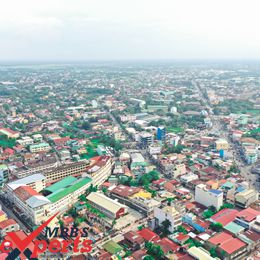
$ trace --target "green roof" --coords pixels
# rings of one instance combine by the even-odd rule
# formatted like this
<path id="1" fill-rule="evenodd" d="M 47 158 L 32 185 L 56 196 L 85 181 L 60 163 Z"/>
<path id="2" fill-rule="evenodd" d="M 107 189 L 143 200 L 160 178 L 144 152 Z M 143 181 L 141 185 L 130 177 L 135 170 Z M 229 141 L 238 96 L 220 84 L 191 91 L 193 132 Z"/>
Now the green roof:
<path id="1" fill-rule="evenodd" d="M 103 245 L 103 247 L 104 249 L 111 254 L 113 254 L 113 255 L 118 253 L 123 250 L 123 247 L 122 247 L 117 243 L 112 240 L 111 240 L 107 242 Z"/>
<path id="2" fill-rule="evenodd" d="M 56 183 L 46 188 L 45 189 L 45 190 L 50 192 L 52 193 L 63 188 L 64 188 L 77 180 L 78 179 L 72 176 L 69 176 Z"/>
<path id="3" fill-rule="evenodd" d="M 234 234 L 237 234 L 244 230 L 244 229 L 243 227 L 239 225 L 234 222 L 231 222 L 225 226 L 224 225 L 224 229 L 229 231 L 230 232 Z"/>
<path id="4" fill-rule="evenodd" d="M 0 168 L 1 170 L 5 170 L 8 169 L 7 165 L 5 164 L 0 164 Z"/>
<path id="5" fill-rule="evenodd" d="M 88 183 L 92 181 L 92 179 L 90 178 L 82 178 L 84 179 L 77 180 L 69 185 L 69 186 L 62 188 L 58 190 L 47 196 L 48 199 L 53 203 L 58 201 L 59 200 L 72 193 L 79 189 Z"/>
<path id="6" fill-rule="evenodd" d="M 228 182 L 225 183 L 221 186 L 224 188 L 229 188 L 230 189 L 234 187 L 234 184 L 233 183 L 228 181 Z"/>

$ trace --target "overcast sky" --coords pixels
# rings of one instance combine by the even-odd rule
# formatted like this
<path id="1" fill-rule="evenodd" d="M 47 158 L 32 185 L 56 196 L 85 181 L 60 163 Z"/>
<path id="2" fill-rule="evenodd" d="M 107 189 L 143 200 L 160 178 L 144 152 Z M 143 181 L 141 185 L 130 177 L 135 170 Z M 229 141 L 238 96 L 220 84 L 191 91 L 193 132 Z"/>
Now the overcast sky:
<path id="1" fill-rule="evenodd" d="M 113 0 L 0 0 L 0 61 L 15 60 L 79 60 L 140 59 L 256 59 L 260 59 L 260 0 Z"/>

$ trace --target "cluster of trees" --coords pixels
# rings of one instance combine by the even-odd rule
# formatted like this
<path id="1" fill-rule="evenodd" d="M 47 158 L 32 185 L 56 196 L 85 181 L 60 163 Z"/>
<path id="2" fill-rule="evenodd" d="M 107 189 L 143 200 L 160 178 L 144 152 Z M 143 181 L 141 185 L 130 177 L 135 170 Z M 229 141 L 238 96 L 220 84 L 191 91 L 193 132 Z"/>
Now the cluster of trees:
<path id="1" fill-rule="evenodd" d="M 245 100 L 227 99 L 229 100 L 224 100 L 224 101 L 219 103 L 214 109 L 214 112 L 217 114 L 219 114 L 224 107 L 226 108 L 228 113 L 246 113 L 248 109 L 249 110 L 253 109 L 253 103 L 249 101 Z"/>
<path id="2" fill-rule="evenodd" d="M 146 242 L 145 245 L 146 250 L 147 248 L 147 253 L 153 257 L 155 258 L 147 258 L 145 259 L 148 259 L 163 259 L 164 253 L 162 249 L 159 245 L 156 245 L 151 242 Z"/>
<path id="3" fill-rule="evenodd" d="M 164 148 L 164 153 L 166 154 L 175 153 L 180 154 L 185 147 L 183 145 L 171 146 L 166 145 Z"/>
<path id="4" fill-rule="evenodd" d="M 210 224 L 210 228 L 214 231 L 219 232 L 223 230 L 223 225 L 222 224 L 217 222 L 218 223 L 212 223 Z"/>
<path id="5" fill-rule="evenodd" d="M 260 140 L 260 128 L 258 128 L 251 130 L 252 131 L 245 133 L 247 134 L 242 135 L 245 137 L 249 137 L 257 139 L 255 140 Z"/>

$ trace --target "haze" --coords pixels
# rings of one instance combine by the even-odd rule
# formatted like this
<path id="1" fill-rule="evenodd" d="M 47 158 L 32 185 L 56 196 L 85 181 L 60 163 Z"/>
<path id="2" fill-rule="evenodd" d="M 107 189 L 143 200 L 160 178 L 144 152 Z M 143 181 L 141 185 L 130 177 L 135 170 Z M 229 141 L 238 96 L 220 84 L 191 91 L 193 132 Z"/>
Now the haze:
<path id="1" fill-rule="evenodd" d="M 0 61 L 25 60 L 55 60 L 59 61 L 78 60 L 157 59 L 260 59 L 260 35 L 259 31 L 260 19 L 259 13 L 260 7 L 260 0 L 181 0 L 96 0 L 10 0 L 6 1 L 0 0 Z"/>

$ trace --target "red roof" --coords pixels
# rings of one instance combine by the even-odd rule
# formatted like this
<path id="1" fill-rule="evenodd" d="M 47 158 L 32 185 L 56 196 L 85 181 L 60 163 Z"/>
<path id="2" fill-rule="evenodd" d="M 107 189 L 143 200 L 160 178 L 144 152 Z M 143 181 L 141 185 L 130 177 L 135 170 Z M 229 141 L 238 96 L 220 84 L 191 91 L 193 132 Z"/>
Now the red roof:
<path id="1" fill-rule="evenodd" d="M 253 220 L 259 215 L 260 215 L 260 211 L 255 210 L 251 208 L 246 208 L 248 209 L 245 209 L 239 212 L 237 215 L 238 218 L 242 219 L 247 222 L 251 222 Z"/>
<path id="2" fill-rule="evenodd" d="M 116 187 L 110 192 L 116 194 L 123 197 L 127 197 L 131 196 L 136 193 L 140 191 L 140 188 L 134 187 L 129 187 L 124 185 L 120 185 Z"/>
<path id="3" fill-rule="evenodd" d="M 145 228 L 143 229 L 139 231 L 138 230 L 139 235 L 145 239 L 147 241 L 152 241 L 154 242 L 160 240 L 160 237 L 158 235 L 148 228 Z"/>
<path id="4" fill-rule="evenodd" d="M 4 229 L 12 225 L 14 225 L 18 223 L 13 219 L 8 219 L 6 220 L 5 220 L 1 222 L 0 223 L 0 229 Z"/>
<path id="5" fill-rule="evenodd" d="M 14 192 L 17 196 L 18 197 L 23 201 L 25 201 L 31 197 L 37 195 L 41 195 L 29 186 L 21 186 L 17 188 L 14 191 Z"/>
<path id="6" fill-rule="evenodd" d="M 166 254 L 170 251 L 174 252 L 179 251 L 180 247 L 180 246 L 169 239 L 168 238 L 164 238 L 158 242 L 155 243 L 159 245 L 160 245 L 164 253 Z"/>
<path id="7" fill-rule="evenodd" d="M 212 244 L 217 246 L 229 254 L 231 254 L 237 251 L 241 248 L 247 245 L 246 243 L 237 238 L 233 238 L 233 236 L 225 232 L 221 232 L 210 238 L 208 241 Z"/>
<path id="8" fill-rule="evenodd" d="M 163 178 L 161 178 L 152 182 L 154 185 L 159 185 L 165 182 L 165 179 Z"/>
<path id="9" fill-rule="evenodd" d="M 239 212 L 238 210 L 226 208 L 220 211 L 211 217 L 211 219 L 215 222 L 221 223 L 224 226 L 233 221 L 236 217 L 238 212 Z"/>

